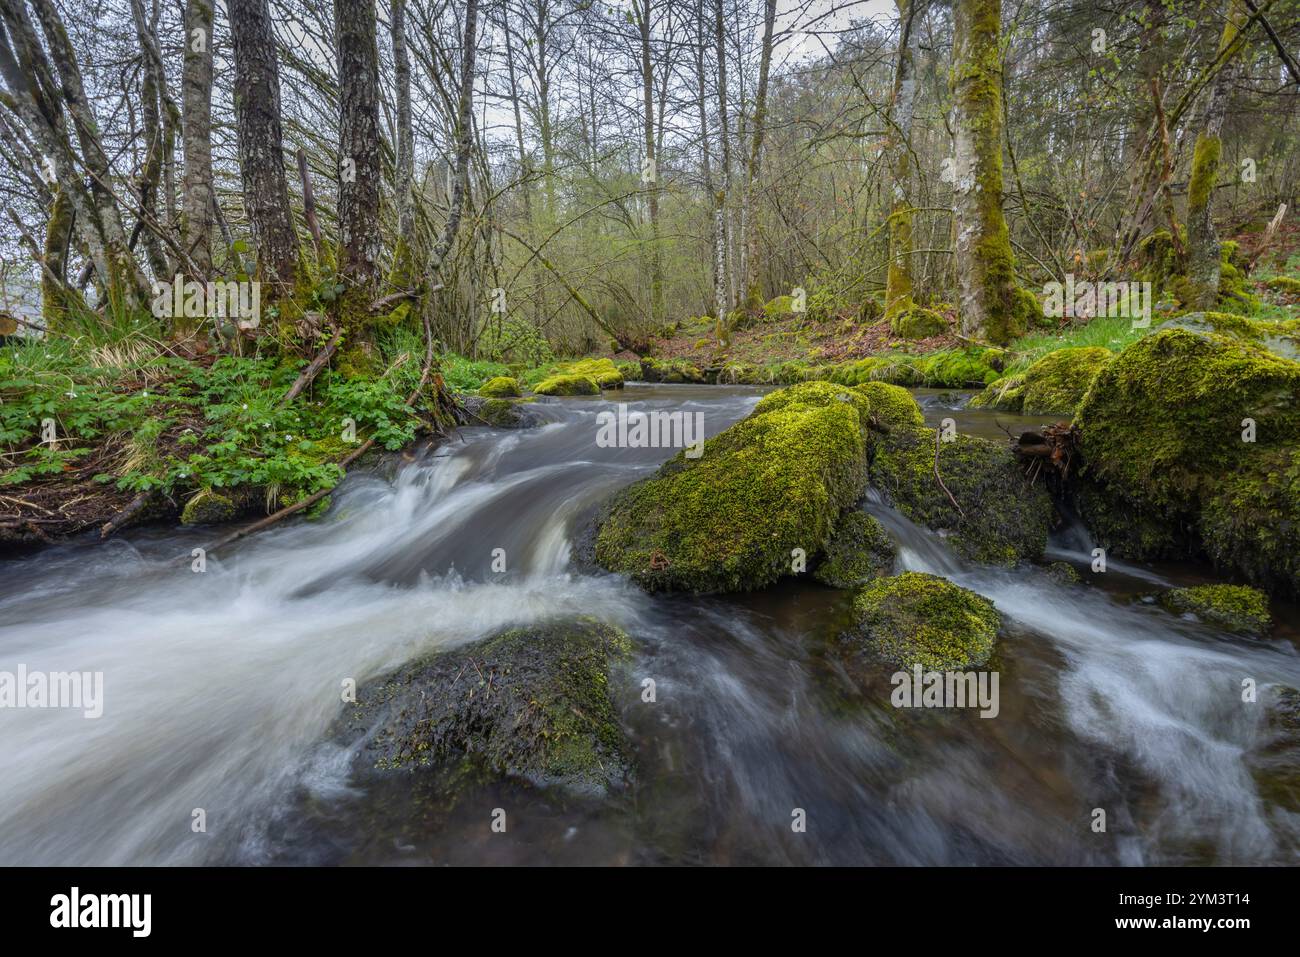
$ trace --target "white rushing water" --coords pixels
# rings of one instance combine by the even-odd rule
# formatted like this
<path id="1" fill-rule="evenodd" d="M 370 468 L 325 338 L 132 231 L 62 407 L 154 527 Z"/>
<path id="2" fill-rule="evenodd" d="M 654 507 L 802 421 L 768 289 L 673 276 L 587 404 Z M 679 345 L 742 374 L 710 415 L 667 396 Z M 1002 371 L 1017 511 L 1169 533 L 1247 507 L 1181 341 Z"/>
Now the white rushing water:
<path id="1" fill-rule="evenodd" d="M 982 756 L 990 733 L 976 721 L 968 752 L 955 752 L 952 739 L 921 728 L 903 765 L 870 716 L 856 723 L 825 712 L 804 648 L 836 594 L 813 587 L 735 603 L 654 598 L 612 576 L 582 572 L 572 564 L 572 522 L 592 503 L 653 467 L 667 449 L 633 456 L 595 449 L 594 402 L 548 405 L 549 425 L 517 434 L 471 430 L 393 476 L 352 475 L 325 519 L 277 527 L 209 559 L 202 574 L 172 560 L 205 540 L 197 531 L 143 534 L 99 546 L 65 546 L 6 562 L 0 572 L 0 670 L 103 672 L 103 716 L 92 720 L 71 709 L 0 709 L 0 864 L 158 864 L 277 860 L 267 824 L 308 792 L 348 803 L 347 756 L 321 746 L 342 707 L 344 682 L 363 684 L 418 655 L 472 641 L 510 624 L 581 613 L 619 624 L 643 642 L 641 656 L 662 673 L 666 706 L 643 737 L 648 778 L 659 773 L 707 819 L 707 840 L 743 844 L 749 859 L 803 860 L 734 815 L 789 817 L 788 792 L 803 788 L 841 828 L 810 858 L 949 863 L 1044 852 L 986 833 L 969 853 L 958 814 L 990 819 L 1018 808 L 1004 827 L 1046 834 L 1059 830 L 1060 799 L 1022 795 Z M 903 544 L 899 566 L 943 574 L 988 596 L 1027 637 L 1020 644 L 1048 678 L 1032 700 L 1043 712 L 1007 721 L 1043 721 L 1053 737 L 1045 748 L 1079 791 L 1116 776 L 1103 800 L 1133 823 L 1113 853 L 1089 851 L 1083 837 L 1058 839 L 1073 860 L 1163 861 L 1165 846 L 1209 845 L 1220 861 L 1284 860 L 1296 845 L 1294 817 L 1261 801 L 1248 768 L 1249 755 L 1267 742 L 1263 710 L 1242 707 L 1239 683 L 1300 686 L 1300 660 L 1287 642 L 1236 642 L 1148 607 L 1121 605 L 1099 589 L 1063 588 L 1038 572 L 971 569 L 956 560 L 938 540 L 877 503 L 872 505 Z M 705 400 L 695 391 L 646 393 L 664 404 L 704 409 L 712 435 L 753 407 L 753 392 L 718 390 Z M 495 549 L 502 549 L 508 572 L 494 570 Z M 206 833 L 193 830 L 196 808 L 206 817 Z M 1132 782 L 1152 781 L 1154 797 Z"/>

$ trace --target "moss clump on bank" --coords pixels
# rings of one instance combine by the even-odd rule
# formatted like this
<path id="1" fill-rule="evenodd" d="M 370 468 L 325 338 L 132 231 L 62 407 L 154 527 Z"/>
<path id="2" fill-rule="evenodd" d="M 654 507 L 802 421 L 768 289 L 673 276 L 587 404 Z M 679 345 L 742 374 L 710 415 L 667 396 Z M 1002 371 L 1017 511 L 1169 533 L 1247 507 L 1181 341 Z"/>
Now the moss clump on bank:
<path id="1" fill-rule="evenodd" d="M 181 514 L 181 525 L 198 525 L 215 524 L 231 520 L 238 514 L 237 506 L 229 497 L 209 488 L 198 490 L 186 503 Z"/>
<path id="2" fill-rule="evenodd" d="M 536 394 L 557 396 L 594 395 L 605 389 L 621 388 L 624 383 L 623 376 L 612 360 L 605 358 L 553 363 L 528 372 L 524 380 Z"/>
<path id="3" fill-rule="evenodd" d="M 910 340 L 920 340 L 941 334 L 947 330 L 947 321 L 942 315 L 932 310 L 917 306 L 901 311 L 890 319 L 890 327 L 894 335 Z"/>
<path id="4" fill-rule="evenodd" d="M 1083 466 L 1078 488 L 1079 508 L 1099 544 L 1120 554 L 1141 558 L 1195 556 L 1203 551 L 1261 585 L 1297 592 L 1295 553 L 1300 552 L 1300 500 L 1296 496 L 1296 456 L 1300 426 L 1300 363 L 1281 358 L 1250 342 L 1225 336 L 1168 328 L 1131 345 L 1100 373 L 1079 409 Z M 1271 566 L 1258 560 L 1264 554 L 1277 559 Z"/>
<path id="5" fill-rule="evenodd" d="M 892 567 L 897 548 L 879 521 L 865 512 L 852 511 L 844 515 L 826 547 L 824 558 L 814 572 L 814 578 L 834 588 L 850 588 L 876 577 L 888 574 Z"/>
<path id="6" fill-rule="evenodd" d="M 455 651 L 436 654 L 403 666 L 400 670 L 363 688 L 347 724 L 353 733 L 369 735 L 358 769 L 369 773 L 426 768 L 465 758 L 492 774 L 521 779 L 538 787 L 556 787 L 576 793 L 599 794 L 622 789 L 631 773 L 632 763 L 610 687 L 618 668 L 631 658 L 631 642 L 625 632 L 587 618 L 514 628 Z"/>
<path id="7" fill-rule="evenodd" d="M 707 377 L 699 367 L 685 359 L 662 359 L 643 357 L 640 361 L 643 376 L 646 382 L 677 383 L 706 383 Z"/>
<path id="8" fill-rule="evenodd" d="M 906 572 L 896 576 L 871 581 L 858 590 L 852 602 L 853 623 L 845 643 L 854 650 L 866 650 L 890 664 L 907 670 L 916 665 L 931 671 L 963 670 L 984 664 L 991 655 L 1002 620 L 990 600 L 937 576 L 918 572 Z"/>
<path id="9" fill-rule="evenodd" d="M 1288 276 L 1277 276 L 1267 280 L 1265 284 L 1268 289 L 1283 293 L 1290 296 L 1300 296 L 1300 279 Z"/>
<path id="10" fill-rule="evenodd" d="M 971 407 L 1026 414 L 1057 414 L 1072 415 L 1099 372 L 1114 356 L 1109 350 L 1097 347 L 1059 349 L 1046 355 L 1020 373 L 999 379 L 971 400 Z"/>
<path id="11" fill-rule="evenodd" d="M 652 476 L 616 494 L 596 537 L 595 558 L 604 568 L 628 574 L 646 590 L 703 593 L 749 590 L 764 587 L 792 571 L 797 548 L 812 559 L 831 536 L 842 511 L 857 501 L 865 487 L 865 444 L 862 418 L 853 401 L 823 401 L 822 390 L 806 390 L 791 397 L 777 393 L 764 399 L 770 404 L 706 442 L 700 459 L 688 459 L 681 452 Z"/>
<path id="12" fill-rule="evenodd" d="M 595 379 L 585 375 L 574 375 L 560 374 L 544 379 L 533 387 L 533 391 L 538 395 L 551 396 L 569 396 L 598 395 L 601 390 Z"/>
<path id="13" fill-rule="evenodd" d="M 487 381 L 479 390 L 479 396 L 491 398 L 513 398 L 521 396 L 520 386 L 514 378 L 506 376 L 498 376 Z"/>
<path id="14" fill-rule="evenodd" d="M 1162 605 L 1174 613 L 1191 613 L 1207 623 L 1238 633 L 1260 636 L 1267 632 L 1271 624 L 1267 596 L 1257 589 L 1246 586 L 1218 584 L 1173 589 L 1163 594 L 1160 599 Z"/>
<path id="15" fill-rule="evenodd" d="M 1003 565 L 1037 559 L 1043 552 L 1053 513 L 1051 501 L 1044 488 L 1028 483 L 1007 446 L 960 433 L 953 442 L 937 442 L 938 469 L 943 485 L 936 478 L 936 430 L 897 421 L 873 446 L 870 468 L 870 483 L 887 495 L 908 518 L 943 533 L 957 552 L 975 562 Z"/>

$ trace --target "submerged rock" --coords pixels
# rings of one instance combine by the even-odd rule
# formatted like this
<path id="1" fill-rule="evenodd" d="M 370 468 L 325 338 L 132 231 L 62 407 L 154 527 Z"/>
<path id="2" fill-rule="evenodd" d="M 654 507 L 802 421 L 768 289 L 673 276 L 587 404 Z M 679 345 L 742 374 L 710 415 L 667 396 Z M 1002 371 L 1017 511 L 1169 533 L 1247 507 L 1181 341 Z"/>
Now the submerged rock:
<path id="1" fill-rule="evenodd" d="M 971 399 L 971 407 L 1026 414 L 1044 414 L 1053 413 L 1072 416 L 1098 374 L 1115 355 L 1103 347 L 1061 349 L 1048 354 L 1021 372 L 998 380 Z"/>
<path id="2" fill-rule="evenodd" d="M 1119 554 L 1139 558 L 1208 556 L 1218 564 L 1234 569 L 1261 586 L 1300 594 L 1300 363 L 1282 358 L 1249 341 L 1216 334 L 1168 328 L 1131 344 L 1100 373 L 1079 410 L 1083 464 L 1077 485 L 1078 505 L 1098 544 Z"/>
<path id="3" fill-rule="evenodd" d="M 1176 613 L 1191 613 L 1205 622 L 1235 633 L 1261 636 L 1267 632 L 1271 625 L 1267 595 L 1257 589 L 1247 586 L 1219 584 L 1172 589 L 1160 596 L 1160 603 L 1167 609 Z"/>
<path id="4" fill-rule="evenodd" d="M 624 787 L 632 772 L 630 752 L 610 690 L 618 667 L 631 656 L 631 639 L 618 629 L 586 618 L 512 629 L 454 651 L 438 653 L 407 664 L 393 674 L 364 686 L 345 725 L 350 733 L 368 738 L 357 759 L 358 773 L 379 774 L 464 761 L 491 774 L 520 779 L 531 784 L 585 794 L 610 793 Z"/>
<path id="5" fill-rule="evenodd" d="M 940 671 L 965 669 L 985 664 L 992 652 L 1002 620 L 990 600 L 937 576 L 918 572 L 909 572 L 869 582 L 858 590 L 853 599 L 853 623 L 843 645 L 853 653 L 867 653 L 907 670 L 918 664 L 927 670 Z"/>
<path id="6" fill-rule="evenodd" d="M 705 443 L 701 458 L 689 459 L 681 452 L 651 477 L 616 493 L 596 536 L 595 561 L 608 570 L 626 573 L 647 590 L 704 593 L 751 590 L 769 585 L 790 572 L 798 549 L 809 559 L 819 553 L 835 529 L 841 512 L 859 499 L 865 487 L 865 401 L 855 392 L 826 383 L 809 383 L 769 394 L 749 416 Z"/>
<path id="7" fill-rule="evenodd" d="M 874 578 L 889 574 L 898 549 L 879 521 L 865 512 L 851 511 L 844 515 L 826 547 L 824 559 L 814 571 L 813 577 L 827 585 L 838 588 L 850 588 Z"/>

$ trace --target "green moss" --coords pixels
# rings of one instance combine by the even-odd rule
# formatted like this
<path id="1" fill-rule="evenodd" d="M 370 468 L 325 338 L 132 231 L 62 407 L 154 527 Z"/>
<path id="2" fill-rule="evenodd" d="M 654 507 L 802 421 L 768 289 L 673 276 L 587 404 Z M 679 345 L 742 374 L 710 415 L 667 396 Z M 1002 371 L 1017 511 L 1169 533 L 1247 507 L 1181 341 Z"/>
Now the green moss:
<path id="1" fill-rule="evenodd" d="M 947 320 L 937 312 L 917 306 L 908 309 L 900 311 L 891 318 L 891 330 L 895 335 L 905 339 L 918 340 L 942 334 L 947 328 Z"/>
<path id="2" fill-rule="evenodd" d="M 577 375 L 559 374 L 543 380 L 533 387 L 533 391 L 539 395 L 552 396 L 565 396 L 598 395 L 601 390 L 595 379 L 586 375 Z"/>
<path id="3" fill-rule="evenodd" d="M 1046 574 L 1059 584 L 1064 585 L 1072 585 L 1081 583 L 1081 577 L 1076 569 L 1069 562 L 1059 561 L 1047 565 Z"/>
<path id="4" fill-rule="evenodd" d="M 628 574 L 645 589 L 704 593 L 748 590 L 763 587 L 791 572 L 795 548 L 812 559 L 822 548 L 834 530 L 841 512 L 859 498 L 865 486 L 864 430 L 859 411 L 851 400 L 816 404 L 816 399 L 783 402 L 777 393 L 766 411 L 755 413 L 706 442 L 700 459 L 687 459 L 682 452 L 652 476 L 616 494 L 596 537 L 595 558 L 604 568 Z"/>
<path id="5" fill-rule="evenodd" d="M 999 379 L 971 400 L 971 407 L 1028 414 L 1055 413 L 1072 415 L 1099 372 L 1112 358 L 1111 351 L 1098 347 L 1060 349 L 1050 353 L 1018 374 Z"/>
<path id="6" fill-rule="evenodd" d="M 924 425 L 924 416 L 917 402 L 904 387 L 882 382 L 868 382 L 854 387 L 856 391 L 865 396 L 868 400 L 871 419 L 888 430 L 920 427 Z"/>
<path id="7" fill-rule="evenodd" d="M 1192 613 L 1204 621 L 1230 631 L 1254 635 L 1264 635 L 1271 625 L 1267 596 L 1257 589 L 1245 586 L 1219 584 L 1172 589 L 1161 596 L 1161 604 L 1175 613 Z"/>
<path id="8" fill-rule="evenodd" d="M 1276 276 L 1266 281 L 1265 286 L 1272 290 L 1281 292 L 1290 296 L 1300 296 L 1300 279 L 1288 276 Z"/>
<path id="9" fill-rule="evenodd" d="M 1236 571 L 1250 581 L 1276 590 L 1293 598 L 1300 598 L 1300 445 L 1293 443 L 1251 455 L 1245 467 L 1211 481 L 1199 517 L 1197 528 L 1203 548 L 1216 565 Z"/>
<path id="10" fill-rule="evenodd" d="M 520 384 L 513 378 L 505 376 L 498 376 L 487 381 L 479 390 L 479 395 L 491 398 L 508 398 L 521 396 Z"/>
<path id="11" fill-rule="evenodd" d="M 953 548 L 971 561 L 1008 566 L 1024 560 L 1036 560 L 1044 550 L 1054 508 L 1044 488 L 1028 483 L 1006 445 L 960 433 L 954 441 L 936 443 L 936 431 L 921 427 L 899 427 L 882 436 L 873 446 L 870 470 L 871 483 L 888 496 L 908 518 L 945 534 Z M 935 477 L 936 466 L 944 486 Z"/>
<path id="12" fill-rule="evenodd" d="M 760 307 L 766 319 L 770 321 L 786 318 L 794 314 L 793 307 L 794 301 L 792 296 L 783 295 L 774 298 Z"/>
<path id="13" fill-rule="evenodd" d="M 1168 328 L 1133 343 L 1101 371 L 1081 405 L 1077 421 L 1081 428 L 1083 457 L 1081 510 L 1101 545 L 1138 558 L 1196 553 L 1201 544 L 1197 524 L 1203 505 L 1270 463 L 1270 449 L 1294 444 L 1300 432 L 1300 363 L 1280 358 L 1251 343 L 1224 336 Z M 1255 421 L 1255 442 L 1243 442 L 1243 419 Z"/>
<path id="14" fill-rule="evenodd" d="M 916 572 L 906 572 L 897 576 L 873 580 L 860 588 L 853 599 L 854 624 L 849 633 L 849 648 L 865 646 L 892 665 L 909 670 L 916 665 L 935 671 L 961 670 L 982 665 L 991 656 L 1001 621 L 992 601 L 937 576 Z"/>
<path id="15" fill-rule="evenodd" d="M 705 375 L 695 364 L 683 359 L 658 359 L 643 356 L 640 362 L 645 380 L 649 382 L 682 383 L 702 383 L 708 381 Z"/>
<path id="16" fill-rule="evenodd" d="M 770 393 L 759 401 L 751 413 L 757 415 L 794 406 L 820 407 L 840 403 L 847 403 L 857 410 L 862 427 L 866 427 L 871 409 L 869 401 L 862 393 L 850 388 L 823 381 L 814 381 L 796 384 Z"/>
<path id="17" fill-rule="evenodd" d="M 237 510 L 235 504 L 229 497 L 209 488 L 198 490 L 186 503 L 181 513 L 181 524 L 186 525 L 199 525 L 214 524 L 227 521 L 235 517 Z"/>
<path id="18" fill-rule="evenodd" d="M 622 787 L 631 772 L 630 752 L 610 690 L 617 669 L 631 657 L 631 642 L 626 633 L 588 618 L 512 629 L 459 650 L 423 658 L 361 690 L 351 723 L 354 729 L 373 733 L 366 750 L 374 771 L 389 772 L 398 769 L 431 767 L 467 758 L 491 773 L 583 793 L 602 793 Z"/>
<path id="19" fill-rule="evenodd" d="M 896 552 L 896 547 L 879 521 L 865 512 L 851 511 L 844 515 L 826 547 L 823 560 L 814 571 L 814 578 L 835 588 L 850 588 L 876 577 L 889 574 Z"/>

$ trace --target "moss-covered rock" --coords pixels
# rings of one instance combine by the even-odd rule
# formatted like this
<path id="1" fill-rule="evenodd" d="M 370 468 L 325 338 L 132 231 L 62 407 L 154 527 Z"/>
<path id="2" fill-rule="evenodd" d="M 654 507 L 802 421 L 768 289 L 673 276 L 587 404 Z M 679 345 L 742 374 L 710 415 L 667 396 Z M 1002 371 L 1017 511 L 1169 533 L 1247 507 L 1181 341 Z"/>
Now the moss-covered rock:
<path id="1" fill-rule="evenodd" d="M 806 392 L 806 401 L 783 401 L 778 392 L 767 398 L 769 408 L 752 414 L 706 442 L 701 457 L 689 460 L 682 452 L 652 476 L 616 494 L 597 533 L 594 558 L 603 568 L 628 574 L 645 589 L 705 593 L 749 590 L 763 587 L 790 573 L 796 548 L 810 558 L 819 553 L 832 534 L 843 510 L 858 500 L 865 486 L 865 429 L 854 401 L 823 401 L 820 392 Z"/>
<path id="2" fill-rule="evenodd" d="M 518 397 L 522 394 L 518 383 L 514 378 L 506 376 L 499 376 L 490 379 L 479 388 L 479 395 L 490 398 L 507 398 Z"/>
<path id="3" fill-rule="evenodd" d="M 825 406 L 837 403 L 848 403 L 857 411 L 863 428 L 868 424 L 871 408 L 868 398 L 860 392 L 847 387 L 824 381 L 813 381 L 800 383 L 769 393 L 756 404 L 752 413 L 757 415 L 794 406 Z"/>
<path id="4" fill-rule="evenodd" d="M 703 383 L 707 381 L 706 375 L 695 364 L 683 359 L 658 359 L 644 356 L 641 360 L 641 368 L 646 382 L 679 383 Z"/>
<path id="5" fill-rule="evenodd" d="M 1081 583 L 1081 577 L 1078 571 L 1069 562 L 1057 561 L 1046 566 L 1045 572 L 1052 580 L 1061 585 L 1074 585 Z"/>
<path id="6" fill-rule="evenodd" d="M 357 757 L 358 773 L 382 774 L 467 760 L 493 774 L 578 793 L 598 794 L 621 790 L 630 776 L 633 763 L 611 690 L 631 652 L 631 640 L 620 630 L 587 618 L 512 629 L 455 651 L 439 653 L 411 662 L 392 674 L 362 687 L 344 725 L 350 734 L 367 738 Z"/>
<path id="7" fill-rule="evenodd" d="M 794 298 L 789 295 L 782 295 L 774 298 L 761 306 L 764 317 L 769 321 L 773 321 L 790 317 L 794 314 Z"/>
<path id="8" fill-rule="evenodd" d="M 910 670 L 915 664 L 932 671 L 962 670 L 983 665 L 991 655 L 1002 620 L 990 600 L 937 576 L 918 572 L 906 572 L 896 576 L 874 580 L 860 587 L 853 598 L 853 623 L 846 637 L 846 651 L 872 654 L 897 667 Z"/>
<path id="9" fill-rule="evenodd" d="M 540 421 L 539 417 L 530 412 L 527 400 L 523 402 L 474 396 L 468 396 L 461 400 L 470 425 L 484 425 L 495 428 L 524 428 L 537 425 Z"/>
<path id="10" fill-rule="evenodd" d="M 1043 552 L 1054 510 L 1049 496 L 1041 486 L 1028 483 L 1007 445 L 960 433 L 953 442 L 936 442 L 936 431 L 922 426 L 901 424 L 876 440 L 871 454 L 870 481 L 910 519 L 945 534 L 956 551 L 974 562 L 1003 565 L 1037 559 Z M 943 485 L 935 477 L 936 463 Z"/>
<path id="11" fill-rule="evenodd" d="M 878 520 L 862 511 L 850 511 L 844 515 L 826 547 L 824 557 L 813 573 L 815 579 L 836 588 L 850 588 L 874 578 L 889 574 L 897 551 L 896 546 Z"/>
<path id="12" fill-rule="evenodd" d="M 871 420 L 884 431 L 902 428 L 917 428 L 924 425 L 924 416 L 917 402 L 905 388 L 884 382 L 866 382 L 853 388 L 868 399 Z"/>
<path id="13" fill-rule="evenodd" d="M 1277 322 L 1250 319 L 1244 316 L 1231 313 L 1209 312 L 1197 312 L 1182 315 L 1162 323 L 1157 330 L 1181 329 L 1202 334 L 1211 333 L 1234 337 L 1253 342 L 1284 358 L 1300 359 L 1300 320 L 1289 320 Z"/>
<path id="14" fill-rule="evenodd" d="M 186 503 L 181 514 L 181 524 L 186 525 L 199 525 L 214 524 L 231 520 L 237 513 L 237 508 L 234 502 L 227 496 L 210 488 L 204 488 L 195 493 Z"/>
<path id="15" fill-rule="evenodd" d="M 1277 276 L 1266 280 L 1265 285 L 1268 289 L 1282 293 L 1288 296 L 1300 296 L 1300 279 L 1289 276 Z"/>
<path id="16" fill-rule="evenodd" d="M 1057 414 L 1072 415 L 1099 372 L 1114 356 L 1109 350 L 1098 347 L 1060 349 L 1048 354 L 1017 374 L 1001 378 L 972 399 L 971 407 L 1027 414 Z"/>
<path id="17" fill-rule="evenodd" d="M 601 390 L 596 380 L 590 376 L 578 374 L 557 374 L 542 380 L 533 387 L 533 391 L 539 395 L 550 396 L 569 396 L 598 395 Z"/>
<path id="18" fill-rule="evenodd" d="M 917 306 L 901 311 L 890 319 L 890 327 L 894 335 L 910 340 L 918 340 L 941 334 L 946 330 L 948 324 L 942 315 L 932 310 Z"/>
<path id="19" fill-rule="evenodd" d="M 1221 584 L 1171 589 L 1160 597 L 1161 605 L 1176 613 L 1191 613 L 1205 622 L 1233 632 L 1258 636 L 1267 632 L 1271 624 L 1267 595 L 1253 587 Z"/>
<path id="20" fill-rule="evenodd" d="M 1296 591 L 1294 558 L 1267 569 L 1249 560 L 1252 549 L 1280 555 L 1300 553 L 1300 507 L 1294 494 L 1296 466 L 1295 449 L 1300 432 L 1300 363 L 1281 358 L 1250 342 L 1226 336 L 1169 328 L 1132 343 L 1101 372 L 1081 405 L 1077 420 L 1082 432 L 1078 495 L 1080 511 L 1101 546 L 1137 558 L 1194 556 L 1204 551 L 1238 569 L 1257 584 L 1281 585 Z M 1247 527 L 1230 512 L 1240 506 L 1255 524 Z"/>

